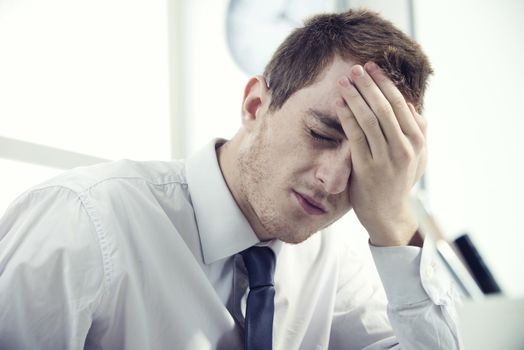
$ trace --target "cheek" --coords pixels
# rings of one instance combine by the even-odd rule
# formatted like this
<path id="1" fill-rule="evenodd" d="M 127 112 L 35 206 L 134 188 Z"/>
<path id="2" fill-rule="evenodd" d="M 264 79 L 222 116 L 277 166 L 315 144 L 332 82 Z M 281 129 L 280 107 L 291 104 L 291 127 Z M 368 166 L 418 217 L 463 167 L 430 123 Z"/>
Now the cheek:
<path id="1" fill-rule="evenodd" d="M 318 156 L 317 151 L 314 146 L 305 130 L 303 125 L 295 124 L 291 125 L 284 123 L 277 125 L 274 123 L 268 133 L 266 141 L 268 146 L 267 159 L 267 163 L 271 170 L 271 177 L 274 179 L 278 178 L 282 181 L 295 182 L 300 180 L 311 168 Z"/>
<path id="2" fill-rule="evenodd" d="M 277 173 L 279 177 L 285 177 L 289 182 L 293 182 L 296 186 L 296 182 L 303 182 L 307 179 L 303 178 L 309 173 L 313 163 L 311 157 L 308 152 L 305 152 L 297 147 L 293 147 L 286 152 L 278 155 L 278 166 L 273 167 L 276 175 Z"/>
<path id="3" fill-rule="evenodd" d="M 344 215 L 352 209 L 352 205 L 349 196 L 349 194 L 346 190 L 342 195 L 339 202 L 338 207 L 338 211 L 340 211 L 340 216 Z"/>
<path id="4" fill-rule="evenodd" d="M 288 170 L 294 168 L 298 165 L 305 162 L 311 156 L 310 152 L 302 140 L 301 142 L 297 135 L 287 135 L 287 137 L 280 137 L 278 140 L 274 139 L 270 146 L 270 159 L 274 165 L 278 165 L 277 171 L 286 169 Z"/>

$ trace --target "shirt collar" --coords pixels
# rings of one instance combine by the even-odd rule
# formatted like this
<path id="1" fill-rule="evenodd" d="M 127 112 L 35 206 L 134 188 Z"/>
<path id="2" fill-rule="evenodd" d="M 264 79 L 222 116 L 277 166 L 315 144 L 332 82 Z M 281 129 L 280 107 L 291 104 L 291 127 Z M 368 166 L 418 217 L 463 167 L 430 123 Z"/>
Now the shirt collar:
<path id="1" fill-rule="evenodd" d="M 215 139 L 202 149 L 186 160 L 186 173 L 188 186 L 192 201 L 199 233 L 204 262 L 209 264 L 240 252 L 260 242 L 247 220 L 236 203 L 226 184 L 219 166 L 215 148 L 226 141 L 222 139 Z"/>

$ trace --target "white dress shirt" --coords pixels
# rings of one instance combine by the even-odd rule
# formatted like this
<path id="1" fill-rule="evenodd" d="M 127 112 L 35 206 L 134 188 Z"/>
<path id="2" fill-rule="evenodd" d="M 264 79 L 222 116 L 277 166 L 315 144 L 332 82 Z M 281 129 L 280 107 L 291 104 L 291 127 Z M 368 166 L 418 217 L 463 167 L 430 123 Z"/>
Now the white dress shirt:
<path id="1" fill-rule="evenodd" d="M 275 287 L 276 291 L 273 339 L 274 349 L 455 349 L 459 347 L 454 312 L 454 296 L 451 283 L 432 261 L 431 249 L 413 247 L 371 248 L 373 260 L 353 249 L 343 238 L 351 233 L 320 232 L 297 246 L 280 242 L 260 243 L 229 192 L 218 165 L 215 149 L 216 140 L 185 162 L 133 162 L 127 160 L 74 169 L 24 193 L 9 208 L 0 222 L 0 349 L 242 349 L 245 303 L 248 287 L 245 268 L 239 252 L 255 244 L 268 244 L 276 253 Z"/>

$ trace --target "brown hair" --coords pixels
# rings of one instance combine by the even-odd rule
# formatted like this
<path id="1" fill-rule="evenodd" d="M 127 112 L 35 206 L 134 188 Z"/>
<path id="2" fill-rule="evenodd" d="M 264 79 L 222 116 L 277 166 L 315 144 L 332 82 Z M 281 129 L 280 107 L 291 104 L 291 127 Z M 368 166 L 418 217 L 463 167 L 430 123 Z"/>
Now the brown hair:
<path id="1" fill-rule="evenodd" d="M 336 54 L 345 59 L 349 58 L 360 64 L 372 61 L 379 65 L 392 80 L 406 99 L 414 104 L 418 111 L 422 111 L 424 94 L 429 76 L 433 71 L 428 59 L 418 44 L 388 21 L 380 17 L 377 13 L 366 10 L 350 10 L 343 13 L 317 15 L 306 21 L 304 26 L 293 31 L 278 48 L 265 68 L 264 75 L 268 83 L 272 98 L 269 108 L 273 111 L 281 108 L 290 96 L 297 91 L 314 83 L 318 76 L 333 60 Z"/>

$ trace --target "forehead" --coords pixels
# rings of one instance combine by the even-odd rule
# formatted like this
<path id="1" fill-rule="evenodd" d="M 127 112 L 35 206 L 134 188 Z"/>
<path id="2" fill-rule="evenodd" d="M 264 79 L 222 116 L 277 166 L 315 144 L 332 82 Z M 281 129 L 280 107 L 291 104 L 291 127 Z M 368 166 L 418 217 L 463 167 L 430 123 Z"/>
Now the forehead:
<path id="1" fill-rule="evenodd" d="M 350 68 L 358 62 L 351 59 L 344 59 L 336 54 L 335 56 L 329 65 L 325 67 L 323 71 L 318 76 L 315 83 L 311 85 L 322 85 L 336 82 L 339 78 L 345 75 L 349 76 L 350 72 Z"/>
<path id="2" fill-rule="evenodd" d="M 303 105 L 304 109 L 315 108 L 325 110 L 334 110 L 334 101 L 339 95 L 337 85 L 337 81 L 343 76 L 349 76 L 351 67 L 356 63 L 350 59 L 343 59 L 339 56 L 335 56 L 331 63 L 321 72 L 314 83 L 296 92 L 293 97 L 299 101 L 294 101 Z"/>

